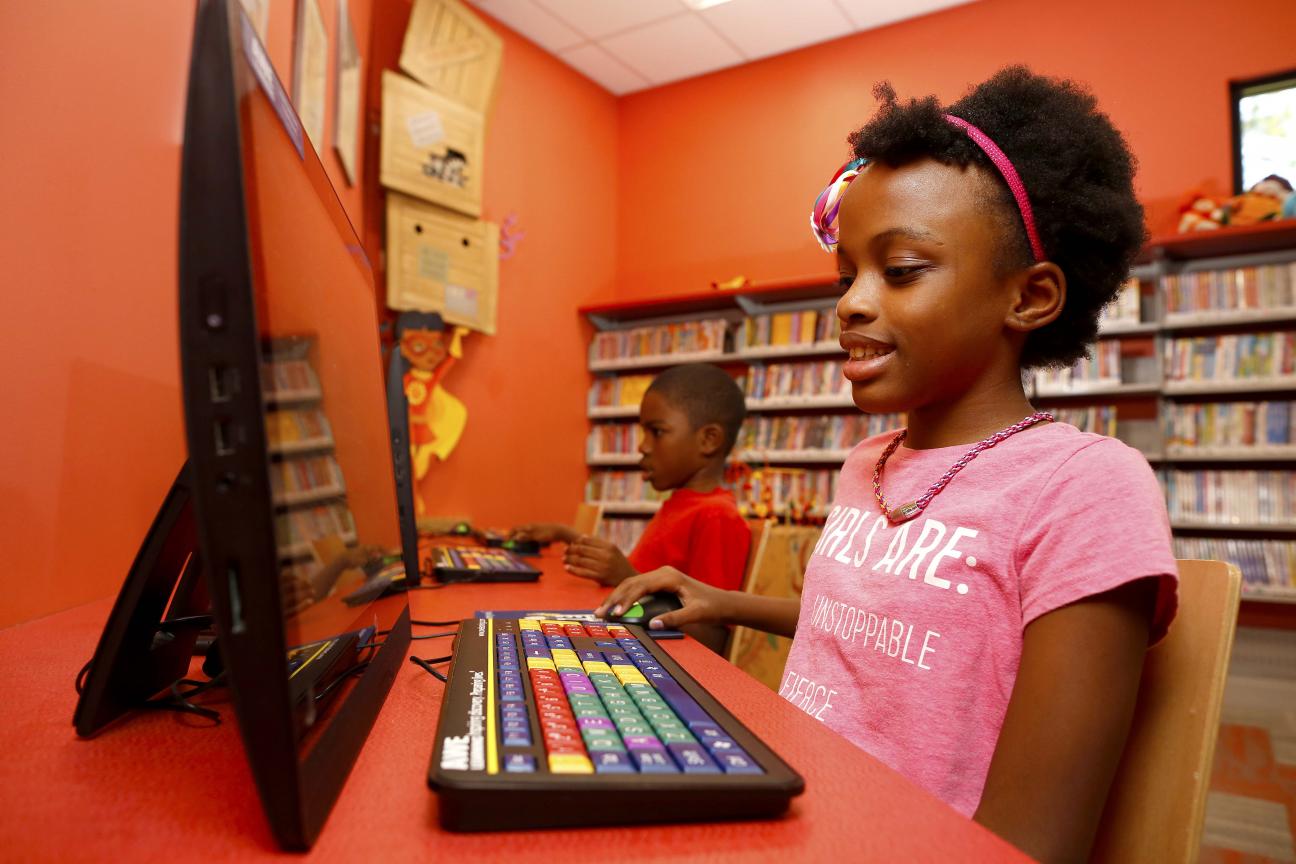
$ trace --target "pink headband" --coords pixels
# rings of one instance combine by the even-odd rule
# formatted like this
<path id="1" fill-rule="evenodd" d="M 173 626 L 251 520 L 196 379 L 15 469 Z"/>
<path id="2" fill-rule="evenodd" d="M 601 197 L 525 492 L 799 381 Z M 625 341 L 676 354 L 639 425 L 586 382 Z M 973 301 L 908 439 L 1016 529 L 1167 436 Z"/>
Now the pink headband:
<path id="1" fill-rule="evenodd" d="M 1045 260 L 1044 250 L 1037 231 L 1031 206 L 1024 185 L 1008 157 L 984 132 L 961 118 L 946 113 L 945 118 L 947 122 L 966 131 L 971 140 L 978 145 L 996 167 L 1007 184 L 1019 208 L 1033 256 L 1036 262 Z M 812 231 L 823 249 L 829 252 L 835 251 L 838 238 L 836 222 L 841 200 L 849 183 L 857 176 L 867 160 L 858 158 L 846 164 L 839 170 L 816 200 L 811 217 Z"/>

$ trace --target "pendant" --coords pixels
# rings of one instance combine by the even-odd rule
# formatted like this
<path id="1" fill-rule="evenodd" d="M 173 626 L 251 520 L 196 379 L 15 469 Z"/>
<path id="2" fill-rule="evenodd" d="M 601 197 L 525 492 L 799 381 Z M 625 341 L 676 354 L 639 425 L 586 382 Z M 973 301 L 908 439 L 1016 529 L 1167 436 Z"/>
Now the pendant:
<path id="1" fill-rule="evenodd" d="M 916 502 L 911 501 L 891 510 L 888 516 L 889 521 L 896 524 L 908 521 L 917 516 L 922 510 Z"/>

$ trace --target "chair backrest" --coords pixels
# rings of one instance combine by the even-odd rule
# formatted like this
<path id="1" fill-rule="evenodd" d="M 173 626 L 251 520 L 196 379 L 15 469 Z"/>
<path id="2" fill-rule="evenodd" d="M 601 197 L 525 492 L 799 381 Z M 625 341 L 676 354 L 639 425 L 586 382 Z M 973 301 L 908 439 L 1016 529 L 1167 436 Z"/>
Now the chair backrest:
<path id="1" fill-rule="evenodd" d="M 596 535 L 601 523 L 603 509 L 601 504 L 583 502 L 578 505 L 572 525 L 573 529 L 579 534 L 589 536 Z"/>
<path id="2" fill-rule="evenodd" d="M 768 519 L 746 519 L 747 524 L 751 533 L 749 549 L 741 590 L 748 593 L 753 593 L 757 574 L 764 559 L 773 522 Z M 744 627 L 735 627 L 730 631 L 723 653 L 727 660 L 733 663 L 744 640 L 752 637 L 756 632 Z"/>
<path id="3" fill-rule="evenodd" d="M 1236 624 L 1241 577 L 1237 566 L 1219 561 L 1179 560 L 1179 609 L 1167 637 L 1147 652 L 1130 734 L 1105 807 L 1090 859 L 1107 862 L 1195 862 L 1198 856 L 1225 682 Z"/>

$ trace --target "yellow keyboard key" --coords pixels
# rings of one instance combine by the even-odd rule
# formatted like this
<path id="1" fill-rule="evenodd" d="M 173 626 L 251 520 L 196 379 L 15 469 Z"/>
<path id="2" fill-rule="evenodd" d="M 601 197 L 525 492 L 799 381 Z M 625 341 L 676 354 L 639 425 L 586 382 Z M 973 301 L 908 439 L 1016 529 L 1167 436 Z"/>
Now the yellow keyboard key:
<path id="1" fill-rule="evenodd" d="M 594 773 L 593 765 L 587 755 L 580 754 L 549 754 L 548 759 L 550 773 L 558 774 L 590 774 Z"/>

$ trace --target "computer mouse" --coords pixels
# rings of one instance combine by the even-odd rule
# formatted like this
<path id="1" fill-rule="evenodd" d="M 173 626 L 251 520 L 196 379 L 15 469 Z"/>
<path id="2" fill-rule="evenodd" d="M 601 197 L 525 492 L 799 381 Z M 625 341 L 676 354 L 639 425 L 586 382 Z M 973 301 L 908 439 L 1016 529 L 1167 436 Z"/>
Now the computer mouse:
<path id="1" fill-rule="evenodd" d="M 676 593 L 663 591 L 646 595 L 628 609 L 619 618 L 619 622 L 637 624 L 647 627 L 651 620 L 663 614 L 680 609 L 683 605 Z"/>
<path id="2" fill-rule="evenodd" d="M 513 538 L 504 540 L 498 545 L 505 550 L 524 556 L 532 556 L 540 554 L 540 544 L 534 540 Z"/>

